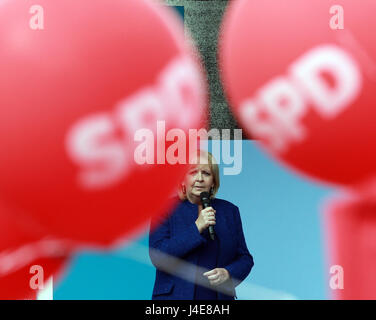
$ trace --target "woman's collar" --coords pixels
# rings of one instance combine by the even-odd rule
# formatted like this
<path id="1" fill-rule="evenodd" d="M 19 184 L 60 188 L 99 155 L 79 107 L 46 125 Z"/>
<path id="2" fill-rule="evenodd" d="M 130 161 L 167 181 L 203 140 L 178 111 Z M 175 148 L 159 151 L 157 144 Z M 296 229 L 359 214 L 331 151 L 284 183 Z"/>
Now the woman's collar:
<path id="1" fill-rule="evenodd" d="M 197 208 L 198 206 L 197 204 L 191 203 L 187 198 L 183 203 L 187 206 L 191 208 Z"/>

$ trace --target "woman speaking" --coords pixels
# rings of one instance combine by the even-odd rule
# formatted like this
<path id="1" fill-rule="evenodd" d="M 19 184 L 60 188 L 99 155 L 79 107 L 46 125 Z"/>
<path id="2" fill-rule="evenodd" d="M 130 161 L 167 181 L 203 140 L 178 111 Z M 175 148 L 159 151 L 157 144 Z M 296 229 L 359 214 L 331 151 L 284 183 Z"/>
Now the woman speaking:
<path id="1" fill-rule="evenodd" d="M 178 204 L 175 209 L 164 217 L 152 220 L 149 240 L 150 258 L 156 269 L 156 277 L 152 296 L 152 300 L 181 300 L 232 300 L 236 298 L 235 287 L 248 276 L 253 266 L 253 259 L 246 246 L 238 207 L 227 201 L 214 198 L 220 185 L 218 165 L 211 154 L 205 151 L 200 151 L 197 164 L 191 167 L 180 186 Z M 210 205 L 203 205 L 200 196 L 204 192 L 209 193 Z M 214 237 L 208 232 L 214 229 Z"/>

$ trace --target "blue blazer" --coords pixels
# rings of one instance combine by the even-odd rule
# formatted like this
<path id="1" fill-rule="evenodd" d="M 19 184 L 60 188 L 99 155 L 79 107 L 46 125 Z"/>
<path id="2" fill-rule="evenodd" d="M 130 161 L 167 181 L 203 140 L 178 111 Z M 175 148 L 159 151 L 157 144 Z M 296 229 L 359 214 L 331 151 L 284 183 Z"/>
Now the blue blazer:
<path id="1" fill-rule="evenodd" d="M 152 262 L 157 269 L 152 299 L 159 300 L 193 300 L 195 284 L 195 269 L 191 267 L 197 265 L 198 261 L 200 248 L 207 240 L 199 232 L 195 224 L 198 213 L 198 206 L 189 202 L 177 200 L 178 204 L 172 213 L 161 218 L 157 218 L 152 220 L 149 238 L 150 257 Z M 238 207 L 227 201 L 215 198 L 210 204 L 216 211 L 216 219 L 215 232 L 219 240 L 219 253 L 217 267 L 227 269 L 231 278 L 220 286 L 229 294 L 218 293 L 218 300 L 227 300 L 236 298 L 235 287 L 248 276 L 254 264 L 253 259 L 247 248 L 244 236 Z M 189 263 L 190 267 L 180 263 L 181 259 Z M 173 274 L 164 271 L 173 269 Z M 184 277 L 179 277 L 180 272 Z M 174 258 L 168 260 L 170 256 Z M 187 275 L 191 280 L 187 280 Z"/>

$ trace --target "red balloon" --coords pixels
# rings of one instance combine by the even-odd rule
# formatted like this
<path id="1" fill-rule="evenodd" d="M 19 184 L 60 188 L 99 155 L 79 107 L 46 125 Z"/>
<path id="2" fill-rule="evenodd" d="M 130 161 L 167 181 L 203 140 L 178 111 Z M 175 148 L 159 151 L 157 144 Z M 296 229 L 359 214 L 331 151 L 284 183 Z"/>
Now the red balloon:
<path id="1" fill-rule="evenodd" d="M 44 287 L 52 275 L 53 277 L 53 283 L 56 283 L 61 277 L 68 262 L 67 257 L 53 257 L 49 258 L 43 258 L 35 260 L 25 266 L 16 269 L 6 274 L 0 274 L 0 300 L 35 300 L 38 294 Z"/>
<path id="2" fill-rule="evenodd" d="M 64 267 L 68 262 L 68 256 L 73 248 L 73 244 L 66 241 L 55 239 L 46 235 L 47 232 L 26 215 L 22 220 L 19 215 L 10 214 L 9 209 L 0 203 L 0 300 L 7 299 L 36 299 L 41 284 L 47 282 L 49 277 L 54 275 L 54 282 L 56 282 L 62 274 Z"/>
<path id="3" fill-rule="evenodd" d="M 185 45 L 183 25 L 170 9 L 147 0 L 88 0 L 42 1 L 16 0 L 2 3 L 0 7 L 0 178 L 0 198 L 11 207 L 14 215 L 31 217 L 36 223 L 56 237 L 69 239 L 84 244 L 107 246 L 145 225 L 151 216 L 160 214 L 170 205 L 168 199 L 185 172 L 186 164 L 173 164 L 168 159 L 168 147 L 174 146 L 173 140 L 165 141 L 171 129 L 176 128 L 186 135 L 189 128 L 201 128 L 206 101 L 205 88 L 202 72 L 193 49 Z"/>
<path id="4" fill-rule="evenodd" d="M 374 183 L 365 188 L 359 189 L 355 192 L 347 193 L 330 200 L 325 209 L 324 216 L 328 246 L 327 253 L 329 284 L 329 293 L 332 298 L 345 300 L 350 299 L 376 299 L 376 275 L 374 271 L 376 267 L 376 184 Z"/>
<path id="5" fill-rule="evenodd" d="M 376 127 L 374 123 L 376 98 L 376 39 L 370 31 L 376 29 L 374 14 L 376 10 L 376 2 L 372 0 L 357 2 L 352 0 L 332 1 L 309 1 L 239 0 L 233 2 L 225 17 L 220 54 L 223 82 L 234 112 L 243 128 L 255 138 L 261 140 L 263 146 L 273 155 L 298 171 L 321 181 L 349 186 L 360 183 L 376 174 Z"/>

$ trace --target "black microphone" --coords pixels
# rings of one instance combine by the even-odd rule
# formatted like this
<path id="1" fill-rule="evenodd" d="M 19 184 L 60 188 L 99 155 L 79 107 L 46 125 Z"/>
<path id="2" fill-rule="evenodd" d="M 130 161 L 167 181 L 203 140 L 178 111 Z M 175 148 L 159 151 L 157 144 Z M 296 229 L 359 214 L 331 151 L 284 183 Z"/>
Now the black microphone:
<path id="1" fill-rule="evenodd" d="M 202 205 L 204 209 L 208 207 L 210 207 L 210 194 L 207 192 L 202 192 L 200 193 L 200 197 L 202 204 Z M 214 228 L 211 224 L 208 229 L 209 229 L 209 233 L 211 240 L 213 240 L 215 239 L 215 235 Z"/>

